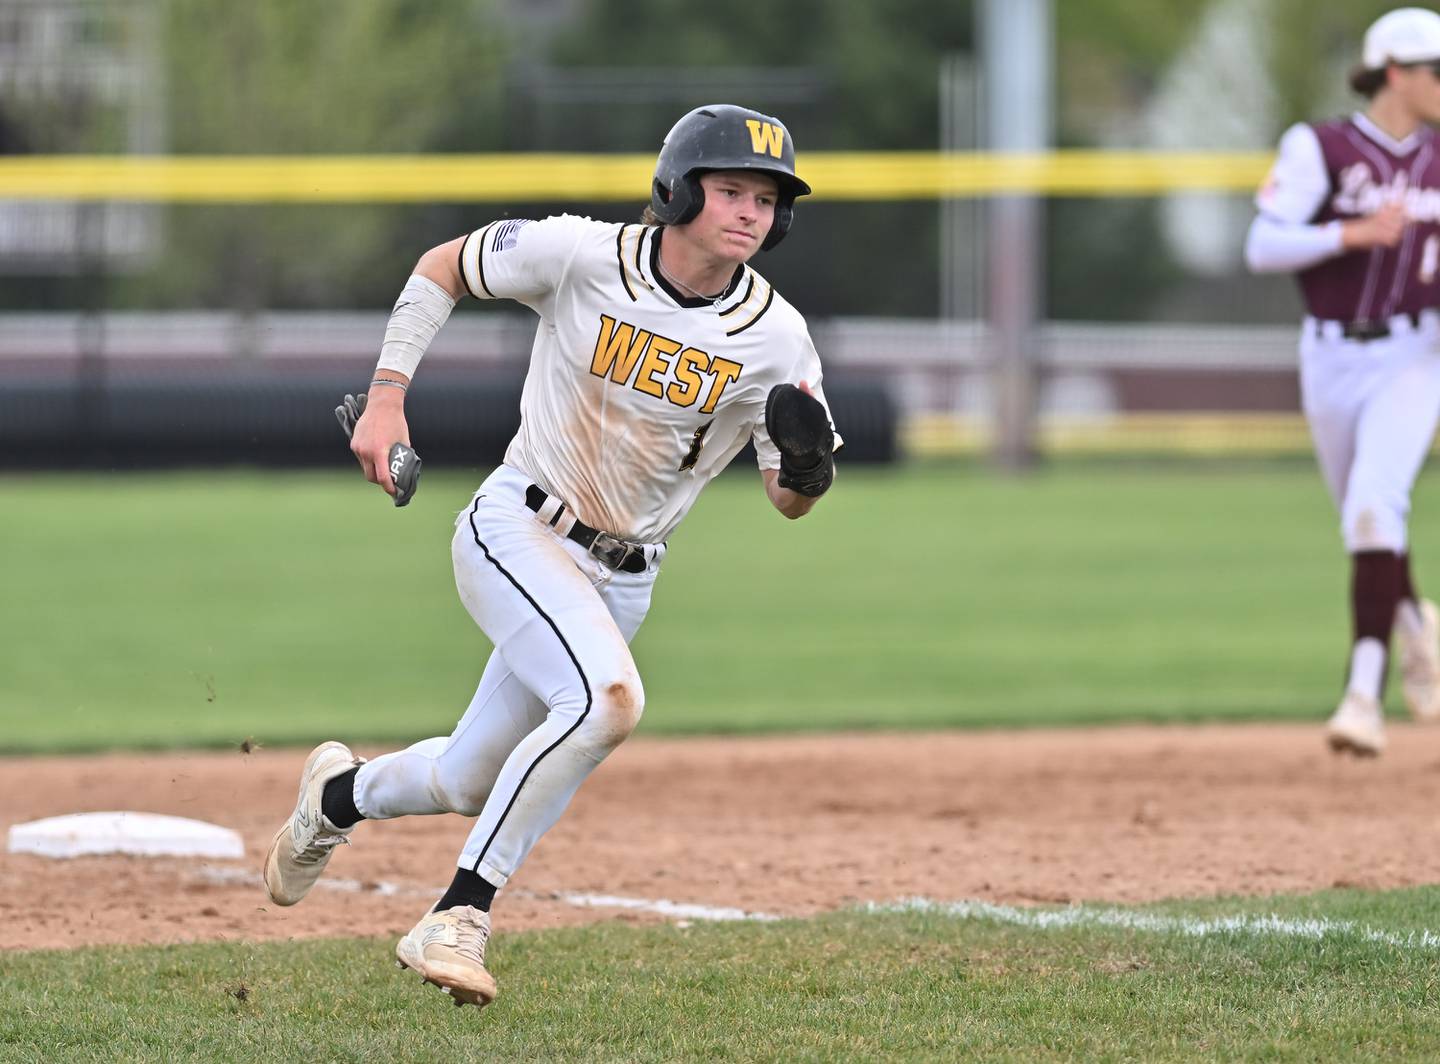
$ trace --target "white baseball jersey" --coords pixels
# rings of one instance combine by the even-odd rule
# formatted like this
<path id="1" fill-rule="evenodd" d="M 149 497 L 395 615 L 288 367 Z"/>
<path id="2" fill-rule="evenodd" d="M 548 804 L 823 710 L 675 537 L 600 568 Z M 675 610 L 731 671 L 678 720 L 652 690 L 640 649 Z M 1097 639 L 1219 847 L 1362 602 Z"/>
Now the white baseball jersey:
<path id="1" fill-rule="evenodd" d="M 1258 214 L 1247 237 L 1246 260 L 1251 269 L 1257 272 L 1288 272 L 1306 268 L 1340 253 L 1342 249 L 1340 222 L 1332 221 L 1322 225 L 1312 224 L 1331 188 L 1318 137 L 1311 125 L 1301 123 L 1291 127 L 1282 138 L 1271 170 L 1255 199 Z"/>
<path id="2" fill-rule="evenodd" d="M 541 488 L 564 501 L 587 524 L 635 542 L 660 542 L 674 530 L 708 481 L 722 471 L 749 438 L 754 440 L 760 469 L 778 469 L 781 457 L 764 429 L 764 404 L 773 385 L 806 381 L 824 404 L 820 362 L 801 315 L 753 268 L 739 267 L 726 291 L 715 300 L 688 298 L 661 276 L 658 265 L 662 227 L 609 223 L 566 215 L 537 220 L 496 221 L 467 236 L 459 256 L 467 291 L 481 299 L 512 298 L 532 308 L 541 318 L 521 399 L 521 424 L 504 461 L 531 476 Z"/>

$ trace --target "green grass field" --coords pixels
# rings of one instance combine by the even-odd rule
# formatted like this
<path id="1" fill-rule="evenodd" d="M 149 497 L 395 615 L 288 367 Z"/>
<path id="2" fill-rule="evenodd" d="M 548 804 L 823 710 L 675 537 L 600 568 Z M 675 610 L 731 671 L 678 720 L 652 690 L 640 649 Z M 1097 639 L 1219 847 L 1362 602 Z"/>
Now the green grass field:
<path id="1" fill-rule="evenodd" d="M 714 483 L 673 541 L 648 622 L 634 644 L 648 693 L 644 728 L 652 734 L 873 727 L 985 726 L 1268 717 L 1316 718 L 1335 699 L 1347 641 L 1346 562 L 1317 473 L 1305 462 L 1220 467 L 1069 465 L 1010 481 L 967 465 L 848 471 L 814 516 L 790 524 L 768 508 L 755 477 L 730 475 Z M 176 475 L 0 477 L 5 592 L 0 598 L 0 749 L 13 751 L 234 743 L 248 737 L 273 745 L 308 742 L 343 730 L 351 739 L 392 741 L 446 732 L 467 702 L 489 649 L 454 595 L 448 548 L 452 520 L 477 478 L 434 474 L 409 510 L 395 511 L 353 474 L 220 472 Z M 1415 518 L 1421 586 L 1430 583 L 1424 544 L 1440 541 L 1433 478 L 1422 479 Z"/>
<path id="2" fill-rule="evenodd" d="M 1317 938 L 1285 924 L 1208 932 L 1087 924 L 1049 928 L 932 912 L 840 912 L 805 922 L 643 927 L 612 923 L 576 930 L 499 935 L 491 953 L 503 997 L 483 1013 L 460 1009 L 390 966 L 390 939 L 0 953 L 0 1061 L 409 1060 L 1440 1060 L 1440 943 L 1440 887 L 1165 905 L 1134 912 L 1180 918 L 1246 913 L 1332 922 Z M 1308 463 L 1063 465 L 1014 481 L 970 465 L 847 471 L 815 516 L 791 525 L 770 510 L 752 476 L 722 477 L 676 537 L 636 651 L 649 693 L 644 729 L 656 733 L 1069 724 L 1190 719 L 1321 718 L 1336 695 L 1347 637 L 1345 559 L 1318 476 Z M 448 564 L 451 522 L 477 478 L 430 473 L 412 508 L 397 513 L 352 474 L 233 472 L 177 475 L 2 477 L 0 748 L 12 752 L 308 741 L 338 733 L 368 743 L 444 733 L 467 700 L 488 649 L 455 598 Z M 1436 479 L 1424 477 L 1417 492 L 1414 528 L 1421 586 L 1435 586 L 1425 545 L 1440 542 Z"/>
<path id="3" fill-rule="evenodd" d="M 1440 1056 L 1440 943 L 1413 941 L 1431 922 L 1440 891 L 1428 889 L 1379 896 L 1347 893 L 1268 903 L 1258 911 L 1353 920 L 1363 929 L 1392 931 L 1398 941 L 1384 943 L 1343 928 L 1313 939 L 1260 930 L 1195 934 L 1088 928 L 1042 930 L 930 913 L 838 914 L 799 923 L 633 928 L 611 925 L 497 938 L 491 961 L 503 988 L 497 1003 L 480 1013 L 461 1009 L 390 964 L 391 941 L 370 939 L 255 946 L 242 944 L 18 954 L 5 957 L 6 1007 L 0 1011 L 0 1058 L 14 1060 L 299 1060 L 332 1061 L 535 1060 L 643 1061 L 754 1060 L 776 1061 L 953 1060 L 1319 1061 L 1432 1060 Z M 1253 903 L 1162 907 L 1169 914 L 1257 911 Z"/>

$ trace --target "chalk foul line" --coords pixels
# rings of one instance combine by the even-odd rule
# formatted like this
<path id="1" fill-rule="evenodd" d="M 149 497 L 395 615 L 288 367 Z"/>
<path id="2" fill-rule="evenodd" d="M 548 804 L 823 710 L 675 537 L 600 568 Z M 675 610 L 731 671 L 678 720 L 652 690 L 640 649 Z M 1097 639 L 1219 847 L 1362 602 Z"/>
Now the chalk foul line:
<path id="1" fill-rule="evenodd" d="M 859 911 L 870 913 L 930 913 L 962 920 L 990 921 L 1041 930 L 1095 927 L 1200 937 L 1241 934 L 1315 940 L 1331 936 L 1346 936 L 1405 949 L 1440 950 L 1440 934 L 1428 930 L 1397 932 L 1374 928 L 1353 921 L 1324 918 L 1287 918 L 1272 914 L 1248 914 L 1212 917 L 1175 916 L 1113 908 L 1096 908 L 1078 905 L 1060 909 L 1029 909 L 975 900 L 943 902 L 919 896 L 886 903 L 869 902 L 859 907 Z"/>
<path id="2" fill-rule="evenodd" d="M 867 902 L 854 909 L 865 914 L 926 913 L 962 920 L 986 921 L 1047 931 L 1075 928 L 1098 928 L 1202 937 L 1236 934 L 1314 940 L 1332 936 L 1346 936 L 1403 949 L 1440 951 L 1440 934 L 1428 930 L 1397 932 L 1374 928 L 1353 921 L 1324 918 L 1289 918 L 1271 914 L 1246 914 L 1212 917 L 1174 916 L 1134 910 L 1077 905 L 1058 909 L 1026 908 L 975 900 L 941 901 L 923 897 L 909 897 L 890 902 Z M 676 901 L 579 892 L 537 892 L 520 889 L 507 892 L 513 897 L 558 901 L 573 907 L 644 912 L 673 919 L 719 922 L 772 922 L 783 918 L 775 914 Z M 317 889 L 391 897 L 437 898 L 445 888 L 330 877 L 319 880 Z M 261 876 L 237 867 L 205 866 L 200 871 L 201 878 L 213 883 L 261 887 Z"/>
<path id="3" fill-rule="evenodd" d="M 742 921 L 774 921 L 782 918 L 774 914 L 661 899 L 650 899 L 578 892 L 540 892 L 518 889 L 507 891 L 508 896 L 558 901 L 573 907 L 611 909 L 650 913 L 680 920 L 695 920 L 719 922 Z M 427 887 L 402 884 L 382 880 L 366 881 L 327 876 L 317 881 L 316 888 L 348 893 L 366 893 L 384 897 L 424 897 L 433 900 L 444 893 L 444 886 Z M 261 887 L 261 876 L 243 868 L 207 866 L 200 869 L 200 878 L 212 883 Z"/>

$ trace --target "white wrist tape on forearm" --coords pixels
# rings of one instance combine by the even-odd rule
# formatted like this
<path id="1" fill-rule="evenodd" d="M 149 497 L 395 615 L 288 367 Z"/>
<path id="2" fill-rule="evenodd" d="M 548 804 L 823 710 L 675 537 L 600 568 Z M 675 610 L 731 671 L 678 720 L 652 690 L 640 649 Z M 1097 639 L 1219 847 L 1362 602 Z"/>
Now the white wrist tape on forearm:
<path id="1" fill-rule="evenodd" d="M 376 369 L 393 370 L 411 378 L 422 357 L 449 316 L 456 302 L 446 291 L 429 279 L 419 275 L 411 275 L 397 301 L 388 322 Z"/>

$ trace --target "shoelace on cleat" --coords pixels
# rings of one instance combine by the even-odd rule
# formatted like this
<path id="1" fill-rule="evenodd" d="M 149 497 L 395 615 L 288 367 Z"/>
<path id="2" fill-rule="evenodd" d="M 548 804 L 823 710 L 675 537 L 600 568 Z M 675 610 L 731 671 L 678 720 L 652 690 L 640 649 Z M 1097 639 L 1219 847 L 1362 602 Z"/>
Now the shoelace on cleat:
<path id="1" fill-rule="evenodd" d="M 311 864 L 328 857 L 330 853 L 337 845 L 349 845 L 349 839 L 343 835 L 323 834 L 317 836 L 309 845 L 298 852 L 294 856 L 294 861 L 299 864 Z"/>
<path id="2" fill-rule="evenodd" d="M 474 915 L 473 909 L 460 914 L 456 923 L 457 941 L 454 952 L 482 966 L 484 962 L 484 953 L 488 938 L 489 930 L 484 921 Z"/>

